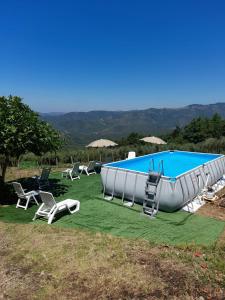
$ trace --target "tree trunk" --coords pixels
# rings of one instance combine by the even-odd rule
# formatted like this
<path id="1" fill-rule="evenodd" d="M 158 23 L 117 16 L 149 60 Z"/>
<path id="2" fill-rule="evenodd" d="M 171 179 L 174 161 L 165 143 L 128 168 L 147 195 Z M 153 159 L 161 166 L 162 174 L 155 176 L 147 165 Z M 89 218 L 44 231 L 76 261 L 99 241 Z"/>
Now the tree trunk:
<path id="1" fill-rule="evenodd" d="M 19 155 L 16 159 L 17 160 L 17 164 L 16 165 L 18 169 L 20 166 L 21 155 L 20 157 Z"/>
<path id="2" fill-rule="evenodd" d="M 6 160 L 5 162 L 1 164 L 1 175 L 3 183 L 5 182 L 5 178 L 6 172 L 8 166 L 8 162 Z"/>

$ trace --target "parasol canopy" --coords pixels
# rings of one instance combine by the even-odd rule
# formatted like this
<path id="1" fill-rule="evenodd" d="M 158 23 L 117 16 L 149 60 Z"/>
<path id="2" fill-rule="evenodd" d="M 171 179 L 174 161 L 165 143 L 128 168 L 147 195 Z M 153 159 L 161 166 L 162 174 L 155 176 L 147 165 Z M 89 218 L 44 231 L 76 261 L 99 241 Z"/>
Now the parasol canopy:
<path id="1" fill-rule="evenodd" d="M 100 140 L 96 140 L 87 145 L 86 147 L 98 148 L 109 147 L 113 147 L 119 145 L 114 142 L 110 140 L 106 139 L 98 139 Z"/>
<path id="2" fill-rule="evenodd" d="M 167 144 L 166 142 L 159 138 L 154 136 L 150 136 L 152 137 L 145 137 L 141 139 L 139 140 L 141 140 L 148 143 L 157 144 Z"/>

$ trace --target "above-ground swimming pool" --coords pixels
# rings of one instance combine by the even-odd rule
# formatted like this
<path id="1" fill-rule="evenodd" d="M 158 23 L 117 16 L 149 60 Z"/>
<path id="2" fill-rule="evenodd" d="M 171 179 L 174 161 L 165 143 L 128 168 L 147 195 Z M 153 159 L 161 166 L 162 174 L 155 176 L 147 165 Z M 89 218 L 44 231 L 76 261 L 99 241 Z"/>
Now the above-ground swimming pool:
<path id="1" fill-rule="evenodd" d="M 204 186 L 213 184 L 220 179 L 225 172 L 225 156 L 218 154 L 212 154 L 177 151 L 166 151 L 147 155 L 128 160 L 125 160 L 106 164 L 102 167 L 101 174 L 102 181 L 105 193 L 111 195 L 134 201 L 142 204 L 145 197 L 145 187 L 149 171 L 163 172 L 157 188 L 156 198 L 159 200 L 159 209 L 165 211 L 171 212 L 179 209 L 195 198 Z"/>

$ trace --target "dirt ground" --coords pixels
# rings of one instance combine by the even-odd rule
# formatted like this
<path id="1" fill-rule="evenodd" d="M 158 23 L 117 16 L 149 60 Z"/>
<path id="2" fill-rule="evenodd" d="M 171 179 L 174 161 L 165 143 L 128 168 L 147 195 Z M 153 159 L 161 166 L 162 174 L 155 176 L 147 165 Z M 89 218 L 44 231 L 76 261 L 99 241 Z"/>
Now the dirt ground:
<path id="1" fill-rule="evenodd" d="M 222 240 L 220 245 L 213 249 L 188 247 L 184 248 L 152 245 L 144 241 L 133 241 L 99 233 L 95 234 L 80 230 L 59 228 L 37 224 L 10 224 L 0 223 L 0 299 L 129 299 L 222 299 L 225 292 L 225 271 L 224 254 L 225 244 Z"/>
<path id="2" fill-rule="evenodd" d="M 223 192 L 218 193 L 218 198 L 214 201 L 207 201 L 205 205 L 204 205 L 196 212 L 197 214 L 209 217 L 212 217 L 219 220 L 225 221 L 225 191 L 223 188 Z"/>

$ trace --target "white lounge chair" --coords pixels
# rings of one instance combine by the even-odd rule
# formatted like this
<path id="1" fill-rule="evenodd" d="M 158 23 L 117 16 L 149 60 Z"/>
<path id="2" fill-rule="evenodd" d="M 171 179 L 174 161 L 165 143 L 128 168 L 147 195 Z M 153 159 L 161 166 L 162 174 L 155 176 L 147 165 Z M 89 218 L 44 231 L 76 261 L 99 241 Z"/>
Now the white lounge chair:
<path id="1" fill-rule="evenodd" d="M 68 199 L 61 201 L 57 203 L 54 198 L 52 194 L 52 193 L 40 191 L 39 196 L 40 194 L 41 199 L 43 202 L 35 214 L 33 221 L 37 218 L 39 217 L 43 217 L 48 219 L 48 224 L 51 224 L 56 214 L 61 212 L 65 210 L 68 210 L 70 214 L 74 214 L 75 212 L 79 211 L 80 207 L 80 202 L 77 200 Z"/>
<path id="2" fill-rule="evenodd" d="M 69 168 L 63 171 L 62 172 L 62 177 L 66 177 L 71 179 L 73 181 L 75 179 L 80 179 L 79 168 L 80 163 L 78 162 L 76 162 L 73 166 L 73 168 Z"/>
<path id="3" fill-rule="evenodd" d="M 128 154 L 128 157 L 125 159 L 129 160 L 127 159 L 132 159 L 136 157 L 136 152 L 132 151 L 131 150 Z"/>
<path id="4" fill-rule="evenodd" d="M 79 167 L 79 169 L 81 173 L 86 173 L 89 177 L 89 175 L 96 174 L 95 168 L 96 164 L 96 162 L 94 161 L 90 161 L 88 165 L 88 166 L 83 165 Z"/>
<path id="5" fill-rule="evenodd" d="M 34 191 L 25 192 L 20 183 L 16 182 L 13 182 L 12 184 L 16 193 L 18 197 L 18 201 L 17 202 L 16 208 L 22 208 L 26 210 L 27 210 L 29 203 L 33 200 L 38 206 L 39 204 L 36 198 L 34 197 L 38 195 L 38 193 L 37 192 L 33 190 Z M 22 204 L 22 201 L 23 203 L 25 199 L 25 205 Z"/>

